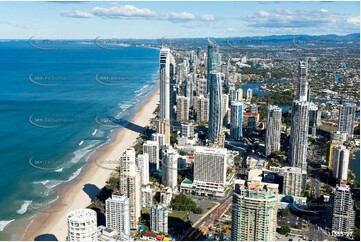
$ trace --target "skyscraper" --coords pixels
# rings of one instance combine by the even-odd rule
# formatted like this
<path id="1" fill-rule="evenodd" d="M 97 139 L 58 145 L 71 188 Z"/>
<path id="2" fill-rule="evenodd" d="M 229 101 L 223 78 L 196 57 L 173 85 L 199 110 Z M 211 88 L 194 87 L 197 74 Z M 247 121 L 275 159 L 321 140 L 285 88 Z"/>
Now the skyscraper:
<path id="1" fill-rule="evenodd" d="M 309 111 L 309 103 L 295 100 L 294 102 L 293 100 L 291 119 L 290 143 L 289 156 L 289 161 L 292 167 L 299 167 L 303 169 L 307 169 L 307 163 L 306 159 L 307 157 L 308 137 L 308 131 L 309 117 L 308 119 Z"/>
<path id="2" fill-rule="evenodd" d="M 280 150 L 281 128 L 282 110 L 279 106 L 269 105 L 267 110 L 266 129 L 265 143 L 266 145 L 266 154 L 267 156 L 275 152 Z"/>
<path id="3" fill-rule="evenodd" d="M 227 157 L 227 149 L 220 148 L 196 147 L 194 157 L 194 180 L 193 184 L 196 188 L 196 193 L 200 195 L 204 195 L 223 196 L 226 183 Z"/>
<path id="4" fill-rule="evenodd" d="M 247 89 L 246 97 L 246 101 L 250 102 L 252 100 L 253 94 L 253 90 L 250 88 Z"/>
<path id="5" fill-rule="evenodd" d="M 173 188 L 177 187 L 178 166 L 178 161 L 179 155 L 174 149 L 170 148 L 166 150 L 166 154 L 163 158 L 162 169 L 162 184 L 171 188 Z"/>
<path id="6" fill-rule="evenodd" d="M 232 139 L 235 140 L 241 140 L 242 136 L 242 127 L 243 107 L 243 103 L 238 101 L 233 101 L 231 104 L 231 123 L 230 134 Z"/>
<path id="7" fill-rule="evenodd" d="M 168 234 L 168 210 L 165 206 L 159 205 L 157 207 L 153 207 L 151 208 L 150 221 L 151 230 L 157 233 L 161 233 Z"/>
<path id="8" fill-rule="evenodd" d="M 299 101 L 308 101 L 308 88 L 307 69 L 307 63 L 303 61 L 300 61 L 299 64 L 298 75 L 297 92 L 297 96 Z"/>
<path id="9" fill-rule="evenodd" d="M 354 202 L 352 198 L 352 194 L 348 185 L 346 185 L 346 181 L 342 181 L 341 184 L 336 186 L 336 192 L 331 196 L 329 204 L 330 206 L 327 207 L 327 229 L 331 231 L 332 236 L 348 237 L 352 239 L 355 221 L 355 217 Z"/>
<path id="10" fill-rule="evenodd" d="M 207 93 L 209 94 L 211 91 L 211 75 L 215 73 L 220 72 L 220 68 L 219 49 L 218 45 L 215 44 L 208 40 L 208 51 L 207 70 Z"/>
<path id="11" fill-rule="evenodd" d="M 332 173 L 334 178 L 342 180 L 347 180 L 349 164 L 350 151 L 344 146 L 342 145 L 338 145 L 340 146 L 333 147 L 332 150 Z"/>
<path id="12" fill-rule="evenodd" d="M 236 101 L 242 101 L 243 99 L 243 89 L 242 88 L 238 88 L 236 91 L 236 98 L 235 96 Z"/>
<path id="13" fill-rule="evenodd" d="M 189 120 L 189 115 L 190 103 L 190 99 L 187 97 L 181 96 L 177 96 L 177 121 L 185 121 Z"/>
<path id="14" fill-rule="evenodd" d="M 67 217 L 68 232 L 67 237 L 67 241 L 97 241 L 97 214 L 94 210 L 90 209 L 78 209 L 69 213 Z"/>
<path id="15" fill-rule="evenodd" d="M 339 131 L 344 131 L 348 132 L 349 137 L 351 137 L 353 136 L 354 128 L 354 124 L 356 108 L 356 104 L 354 103 L 345 103 L 340 105 L 339 110 L 338 130 Z"/>
<path id="16" fill-rule="evenodd" d="M 228 94 L 224 94 L 223 92 L 222 97 L 222 118 L 225 119 L 228 112 L 229 101 L 229 97 Z"/>
<path id="17" fill-rule="evenodd" d="M 144 154 L 148 154 L 149 158 L 149 164 L 150 172 L 152 172 L 156 171 L 159 167 L 159 145 L 157 141 L 146 141 L 143 145 L 143 152 Z"/>
<path id="18" fill-rule="evenodd" d="M 309 112 L 309 134 L 314 138 L 316 138 L 316 134 L 317 128 L 320 123 L 320 112 L 318 111 L 318 107 L 314 103 L 310 103 Z"/>
<path id="19" fill-rule="evenodd" d="M 202 95 L 203 96 L 195 97 L 194 106 L 194 108 L 196 116 L 196 120 L 200 122 L 208 122 L 209 118 L 209 99 L 205 97 Z"/>
<path id="20" fill-rule="evenodd" d="M 160 51 L 160 119 L 170 119 L 170 58 L 171 52 L 170 54 L 170 49 L 165 47 L 162 47 Z"/>
<path id="21" fill-rule="evenodd" d="M 114 193 L 113 193 L 111 198 L 109 198 L 105 201 L 106 213 L 105 212 L 106 218 L 106 227 L 114 230 L 127 236 L 130 236 L 130 209 L 129 198 L 124 195 L 122 195 L 118 192 Z"/>
<path id="22" fill-rule="evenodd" d="M 211 141 L 215 141 L 221 130 L 223 118 L 222 115 L 222 94 L 221 77 L 221 73 L 214 73 L 216 74 L 211 74 L 210 78 L 211 86 L 210 90 L 209 111 L 209 138 Z"/>
<path id="23" fill-rule="evenodd" d="M 188 74 L 185 81 L 184 86 L 184 96 L 188 98 L 189 98 L 190 106 L 192 106 L 191 103 L 193 98 L 194 86 L 194 77 L 196 77 L 192 74 Z"/>
<path id="24" fill-rule="evenodd" d="M 146 185 L 149 184 L 149 156 L 146 152 L 145 154 L 140 154 L 138 155 L 136 160 L 136 164 L 140 171 L 141 179 L 141 183 L 142 185 Z"/>
<path id="25" fill-rule="evenodd" d="M 126 150 L 123 154 L 120 159 L 119 186 L 119 193 L 123 194 L 129 198 L 130 210 L 130 224 L 131 228 L 137 228 L 138 221 L 141 214 L 141 180 L 139 171 L 135 163 L 135 152 L 134 148 Z"/>
<path id="26" fill-rule="evenodd" d="M 231 240 L 234 241 L 275 241 L 277 222 L 278 187 L 278 184 L 266 183 L 261 182 L 261 177 L 253 177 L 251 181 L 237 180 L 234 181 L 235 186 L 235 190 L 233 194 L 232 205 L 232 217 Z"/>

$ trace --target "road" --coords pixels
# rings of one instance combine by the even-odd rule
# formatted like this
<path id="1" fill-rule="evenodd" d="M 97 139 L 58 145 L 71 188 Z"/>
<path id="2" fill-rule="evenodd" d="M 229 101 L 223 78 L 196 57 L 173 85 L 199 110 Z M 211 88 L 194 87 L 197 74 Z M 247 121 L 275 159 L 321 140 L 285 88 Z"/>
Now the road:
<path id="1" fill-rule="evenodd" d="M 208 215 L 204 217 L 199 221 L 190 229 L 186 232 L 185 236 L 181 239 L 179 240 L 187 241 L 198 240 L 207 232 L 209 225 L 219 217 L 224 211 L 231 202 L 232 200 L 232 196 L 229 196 L 225 201 L 217 206 L 212 210 L 215 211 L 208 214 Z"/>

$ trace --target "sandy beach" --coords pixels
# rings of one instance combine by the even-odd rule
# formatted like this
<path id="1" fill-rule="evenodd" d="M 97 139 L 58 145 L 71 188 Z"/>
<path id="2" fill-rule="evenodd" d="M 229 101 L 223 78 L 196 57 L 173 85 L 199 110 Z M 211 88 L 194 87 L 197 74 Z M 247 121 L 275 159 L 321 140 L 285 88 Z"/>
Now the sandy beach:
<path id="1" fill-rule="evenodd" d="M 106 182 L 113 171 L 110 169 L 105 169 L 98 165 L 103 161 L 113 161 L 118 160 L 124 151 L 133 145 L 139 135 L 136 129 L 122 128 L 116 135 L 112 142 L 103 146 L 89 158 L 89 163 L 82 170 L 78 178 L 62 186 L 59 190 L 59 198 L 55 203 L 50 206 L 49 211 L 40 213 L 32 222 L 28 227 L 23 236 L 23 240 L 31 241 L 36 240 L 65 240 L 67 233 L 67 214 L 75 209 L 86 208 L 92 201 L 87 188 L 93 188 L 92 190 L 100 189 L 106 185 Z M 159 89 L 154 92 L 140 109 L 131 121 L 133 127 L 144 127 L 149 124 L 149 120 L 153 117 L 153 113 L 159 101 Z M 114 164 L 106 164 L 106 168 L 114 168 L 118 165 L 114 162 Z"/>

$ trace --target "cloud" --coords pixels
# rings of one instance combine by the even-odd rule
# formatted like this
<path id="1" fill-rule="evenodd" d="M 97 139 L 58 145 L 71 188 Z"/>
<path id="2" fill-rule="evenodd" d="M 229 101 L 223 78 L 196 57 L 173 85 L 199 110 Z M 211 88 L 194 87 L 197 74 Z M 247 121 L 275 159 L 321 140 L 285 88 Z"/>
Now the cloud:
<path id="1" fill-rule="evenodd" d="M 75 10 L 73 11 L 64 11 L 60 13 L 60 15 L 65 17 L 80 18 L 89 18 L 93 16 L 92 14 L 86 11 Z"/>
<path id="2" fill-rule="evenodd" d="M 130 5 L 126 5 L 122 6 L 118 5 L 113 5 L 113 6 L 109 8 L 96 7 L 95 6 L 91 12 L 96 16 L 99 16 L 105 18 L 147 18 L 156 17 L 157 13 L 149 9 L 143 8 L 143 9 Z"/>
<path id="3" fill-rule="evenodd" d="M 256 27 L 279 28 L 301 28 L 319 26 L 325 25 L 332 24 L 336 23 L 340 16 L 325 9 L 316 10 L 314 9 L 291 10 L 283 9 L 278 9 L 270 11 L 261 10 L 252 15 L 249 15 L 242 18 L 247 22 L 250 27 Z"/>
<path id="4" fill-rule="evenodd" d="M 168 15 L 167 19 L 173 21 L 188 21 L 195 20 L 196 18 L 193 14 L 185 12 L 177 13 L 172 12 L 169 14 Z"/>
<path id="5" fill-rule="evenodd" d="M 348 17 L 346 21 L 348 24 L 353 25 L 358 25 L 356 26 L 360 25 L 360 17 Z"/>
<path id="6" fill-rule="evenodd" d="M 207 14 L 206 15 L 202 15 L 200 18 L 201 20 L 208 21 L 212 21 L 216 19 L 215 15 L 211 15 Z"/>

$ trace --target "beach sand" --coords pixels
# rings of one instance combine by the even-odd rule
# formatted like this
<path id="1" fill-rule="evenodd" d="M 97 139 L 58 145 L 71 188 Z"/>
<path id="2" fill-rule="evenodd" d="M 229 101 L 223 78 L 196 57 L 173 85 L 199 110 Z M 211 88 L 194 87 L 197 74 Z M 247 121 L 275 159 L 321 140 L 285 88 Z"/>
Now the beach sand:
<path id="1" fill-rule="evenodd" d="M 135 125 L 131 125 L 132 129 L 123 128 L 117 133 L 112 142 L 103 146 L 89 158 L 89 163 L 83 169 L 78 177 L 72 181 L 66 184 L 59 189 L 59 199 L 50 206 L 49 205 L 48 211 L 40 212 L 28 227 L 23 236 L 23 240 L 33 241 L 34 240 L 65 240 L 67 235 L 67 214 L 75 209 L 86 208 L 91 202 L 91 194 L 105 186 L 113 170 L 101 168 L 98 164 L 107 168 L 114 168 L 118 165 L 116 162 L 108 163 L 103 165 L 102 161 L 114 161 L 118 160 L 124 151 L 133 145 L 139 135 L 135 130 L 138 126 L 144 127 L 150 123 L 149 120 L 154 116 L 153 114 L 159 100 L 159 89 L 154 92 L 139 110 L 131 121 Z"/>

